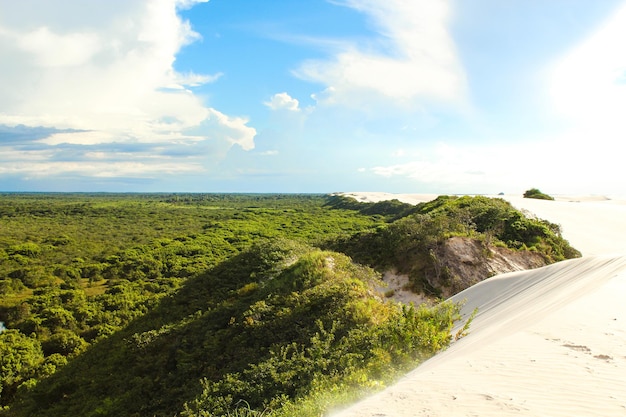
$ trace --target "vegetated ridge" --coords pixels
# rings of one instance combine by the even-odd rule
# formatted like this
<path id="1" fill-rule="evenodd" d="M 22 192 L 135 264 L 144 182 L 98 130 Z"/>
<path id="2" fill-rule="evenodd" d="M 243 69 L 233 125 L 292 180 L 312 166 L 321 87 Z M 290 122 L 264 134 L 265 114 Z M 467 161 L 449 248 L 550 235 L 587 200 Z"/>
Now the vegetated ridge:
<path id="1" fill-rule="evenodd" d="M 448 345 L 460 306 L 444 303 L 414 307 L 398 304 L 375 289 L 380 286 L 380 271 L 393 267 L 409 275 L 414 289 L 442 297 L 487 276 L 477 271 L 486 264 L 518 267 L 528 259 L 550 262 L 578 255 L 561 237 L 557 226 L 539 219 L 529 219 L 501 200 L 443 197 L 417 207 L 392 201 L 368 205 L 338 196 L 308 195 L 0 195 L 0 227 L 8 232 L 0 237 L 0 317 L 7 329 L 0 332 L 0 416 L 222 416 L 245 411 L 249 415 L 282 416 L 318 416 L 333 404 L 350 402 L 357 394 L 379 389 L 405 370 Z M 497 271 L 489 265 L 487 275 Z"/>
<path id="2" fill-rule="evenodd" d="M 372 203 L 360 203 L 349 197 L 337 195 L 330 204 L 370 212 L 378 205 L 385 211 L 393 204 L 400 215 L 395 221 L 378 229 L 360 232 L 344 240 L 337 240 L 331 245 L 334 249 L 347 253 L 357 261 L 374 267 L 382 271 L 390 269 L 408 275 L 413 290 L 437 297 L 449 297 L 490 276 L 511 271 L 534 268 L 558 261 L 581 256 L 580 252 L 570 246 L 562 236 L 560 226 L 549 221 L 530 217 L 515 209 L 506 200 L 481 196 L 469 197 L 441 196 L 432 201 L 414 206 L 398 202 Z"/>

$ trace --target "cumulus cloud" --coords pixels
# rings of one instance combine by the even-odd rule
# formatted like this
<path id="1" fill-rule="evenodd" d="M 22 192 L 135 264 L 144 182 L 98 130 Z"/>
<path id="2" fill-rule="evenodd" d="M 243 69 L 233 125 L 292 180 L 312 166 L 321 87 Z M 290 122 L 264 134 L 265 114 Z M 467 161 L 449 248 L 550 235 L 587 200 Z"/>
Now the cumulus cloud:
<path id="1" fill-rule="evenodd" d="M 12 34 L 17 43 L 18 48 L 32 56 L 36 64 L 42 67 L 63 67 L 80 65 L 86 63 L 91 58 L 93 54 L 97 53 L 100 46 L 100 42 L 97 36 L 93 33 L 72 33 L 64 35 L 52 32 L 49 28 L 44 26 L 36 29 L 32 31 L 21 34 L 16 33 Z"/>
<path id="2" fill-rule="evenodd" d="M 255 129 L 249 126 L 246 118 L 227 115 L 205 105 L 193 91 L 193 87 L 216 81 L 221 74 L 178 73 L 174 67 L 175 58 L 182 47 L 201 38 L 177 12 L 208 0 L 130 0 L 122 2 L 85 2 L 81 0 L 67 0 L 60 8 L 58 3 L 41 0 L 0 2 L 0 56 L 4 57 L 0 70 L 0 122 L 5 136 L 17 137 L 26 129 L 49 129 L 48 135 L 39 135 L 29 150 L 39 152 L 41 170 L 32 163 L 24 165 L 26 148 L 19 146 L 20 153 L 12 152 L 17 148 L 3 147 L 3 172 L 22 169 L 48 173 L 57 169 L 61 172 L 81 172 L 102 175 L 103 170 L 82 169 L 77 161 L 69 165 L 57 161 L 45 164 L 47 154 L 59 156 L 69 145 L 91 147 L 92 155 L 110 152 L 103 144 L 123 143 L 142 144 L 144 152 L 110 154 L 109 163 L 116 160 L 116 169 L 105 171 L 136 175 L 187 170 L 183 164 L 199 170 L 201 153 L 214 149 L 203 145 L 195 149 L 195 161 L 149 158 L 156 149 L 165 154 L 181 147 L 188 148 L 211 141 L 222 142 L 227 146 L 239 145 L 246 150 L 254 148 Z"/>
<path id="3" fill-rule="evenodd" d="M 465 75 L 447 26 L 450 12 L 447 0 L 389 0 L 384 2 L 375 0 L 343 0 L 334 3 L 358 10 L 369 17 L 378 35 L 368 43 L 346 44 L 328 60 L 307 60 L 294 73 L 302 79 L 322 83 L 328 87 L 314 98 L 319 102 L 329 104 L 357 104 L 364 94 L 373 94 L 391 99 L 397 103 L 411 103 L 417 100 L 429 100 L 446 103 L 459 104 L 463 102 L 465 94 Z"/>
<path id="4" fill-rule="evenodd" d="M 407 158 L 406 162 L 401 162 L 389 165 L 382 165 L 371 168 L 372 173 L 386 178 L 399 177 L 424 183 L 451 184 L 464 185 L 475 180 L 484 182 L 484 178 L 473 178 L 468 173 L 473 172 L 476 166 L 482 165 L 476 158 L 467 158 L 467 154 L 463 148 L 440 143 L 431 147 L 411 152 L 412 157 Z M 402 155 L 393 155 L 397 158 L 407 154 L 405 150 Z M 497 166 L 497 162 L 491 165 L 493 167 Z"/>
<path id="5" fill-rule="evenodd" d="M 292 111 L 300 111 L 299 105 L 299 101 L 297 99 L 293 98 L 286 92 L 282 92 L 273 95 L 270 100 L 263 103 L 268 107 L 273 110 L 280 110 L 282 109 Z"/>
<path id="6" fill-rule="evenodd" d="M 217 135 L 221 135 L 226 140 L 232 144 L 236 144 L 245 150 L 249 150 L 254 149 L 255 145 L 254 140 L 253 140 L 256 133 L 256 129 L 246 126 L 248 120 L 240 117 L 230 117 L 214 109 L 210 109 L 210 116 L 209 118 L 214 126 L 213 127 Z"/>

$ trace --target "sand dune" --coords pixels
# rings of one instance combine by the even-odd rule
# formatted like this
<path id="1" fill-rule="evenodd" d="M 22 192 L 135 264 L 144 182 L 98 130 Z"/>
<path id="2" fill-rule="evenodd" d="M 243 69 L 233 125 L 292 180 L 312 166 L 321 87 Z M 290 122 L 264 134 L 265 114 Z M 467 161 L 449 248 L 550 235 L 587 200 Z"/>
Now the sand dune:
<path id="1" fill-rule="evenodd" d="M 626 231 L 626 206 L 625 202 L 595 198 L 544 201 L 507 197 L 515 206 L 531 211 L 538 216 L 562 225 L 564 236 L 587 256 L 538 269 L 500 275 L 482 282 L 453 297 L 457 301 L 465 300 L 463 314 L 467 317 L 477 307 L 479 312 L 472 324 L 469 335 L 414 370 L 392 387 L 345 410 L 335 413 L 333 417 L 473 416 L 626 416 L 626 303 L 622 300 L 626 295 L 626 260 L 623 236 Z"/>

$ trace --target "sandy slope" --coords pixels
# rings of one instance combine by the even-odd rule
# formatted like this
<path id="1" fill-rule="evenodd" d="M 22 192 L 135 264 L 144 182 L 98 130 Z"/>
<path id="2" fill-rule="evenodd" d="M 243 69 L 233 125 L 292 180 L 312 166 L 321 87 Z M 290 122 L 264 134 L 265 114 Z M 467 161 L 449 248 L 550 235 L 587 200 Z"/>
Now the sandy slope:
<path id="1" fill-rule="evenodd" d="M 454 300 L 466 300 L 463 312 L 467 317 L 476 306 L 480 310 L 471 327 L 471 333 L 413 371 L 392 387 L 345 410 L 335 413 L 333 417 L 369 416 L 626 416 L 626 301 L 626 254 L 623 237 L 626 232 L 626 206 L 625 202 L 592 198 L 561 199 L 553 202 L 506 197 L 517 207 L 526 209 L 541 217 L 562 225 L 565 237 L 587 256 L 538 269 L 501 275 L 482 282 L 455 296 Z"/>

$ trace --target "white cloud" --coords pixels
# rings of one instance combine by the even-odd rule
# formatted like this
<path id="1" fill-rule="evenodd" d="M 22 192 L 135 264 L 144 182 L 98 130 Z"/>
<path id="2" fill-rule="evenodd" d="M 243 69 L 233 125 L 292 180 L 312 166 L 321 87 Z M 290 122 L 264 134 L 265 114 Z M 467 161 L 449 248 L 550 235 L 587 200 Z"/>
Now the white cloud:
<path id="1" fill-rule="evenodd" d="M 37 142 L 52 146 L 63 144 L 86 145 L 93 145 L 113 142 L 117 137 L 107 132 L 93 131 L 89 131 L 87 132 L 71 132 L 55 133 L 45 138 L 38 140 Z"/>
<path id="2" fill-rule="evenodd" d="M 97 35 L 93 33 L 82 33 L 78 32 L 65 35 L 51 32 L 49 28 L 44 26 L 19 36 L 15 35 L 18 47 L 24 51 L 32 55 L 38 65 L 44 67 L 61 67 L 74 66 L 84 64 L 90 60 L 99 50 L 101 42 Z"/>
<path id="3" fill-rule="evenodd" d="M 626 6 L 623 6 L 593 34 L 558 60 L 551 70 L 550 77 L 550 91 L 555 109 L 570 122 L 581 128 L 588 129 L 592 132 L 601 133 L 597 136 L 608 135 L 612 137 L 616 134 L 623 136 L 626 131 L 626 119 L 623 112 L 626 107 L 626 54 L 624 50 L 623 43 L 626 38 Z"/>
<path id="4" fill-rule="evenodd" d="M 502 191 L 516 194 L 534 186 L 556 194 L 579 193 L 622 195 L 626 192 L 622 179 L 626 177 L 626 168 L 620 148 L 617 144 L 613 147 L 598 146 L 593 142 L 569 133 L 558 137 L 545 136 L 531 142 L 507 143 L 501 142 L 480 144 L 476 141 L 468 141 L 468 145 L 458 145 L 440 143 L 406 151 L 411 155 L 418 155 L 405 158 L 407 162 L 373 165 L 366 171 L 381 177 L 417 188 L 422 186 L 436 188 L 437 192 L 464 193 L 496 193 Z"/>
<path id="5" fill-rule="evenodd" d="M 214 126 L 215 131 L 218 137 L 221 136 L 230 143 L 239 145 L 243 150 L 251 150 L 255 148 L 254 137 L 257 131 L 253 128 L 246 126 L 248 120 L 240 117 L 230 117 L 214 109 L 210 109 L 210 115 L 209 119 Z"/>
<path id="6" fill-rule="evenodd" d="M 282 109 L 292 111 L 300 111 L 299 105 L 299 101 L 297 99 L 293 98 L 285 92 L 274 94 L 269 101 L 263 103 L 273 110 L 280 110 Z"/>
<path id="7" fill-rule="evenodd" d="M 347 0 L 337 3 L 357 10 L 367 15 L 372 21 L 379 36 L 368 45 L 346 45 L 329 60 L 311 60 L 305 62 L 294 72 L 299 78 L 322 83 L 328 87 L 323 93 L 314 97 L 319 102 L 331 104 L 335 103 L 359 105 L 358 101 L 363 99 L 363 94 L 373 94 L 389 98 L 397 103 L 408 104 L 420 99 L 461 105 L 465 99 L 465 75 L 447 27 L 450 12 L 447 0 Z"/>
<path id="8" fill-rule="evenodd" d="M 456 184 L 460 186 L 472 181 L 474 179 L 467 174 L 475 171 L 475 166 L 481 166 L 480 156 L 471 158 L 468 158 L 465 150 L 459 147 L 454 147 L 443 143 L 439 143 L 429 148 L 422 149 L 421 152 L 410 152 L 413 154 L 421 154 L 422 156 L 418 158 L 413 158 L 409 161 L 404 163 L 373 167 L 371 171 L 375 174 L 388 178 L 396 177 L 400 177 L 425 183 L 440 184 Z"/>
<path id="9" fill-rule="evenodd" d="M 139 178 L 159 174 L 199 173 L 204 171 L 203 167 L 198 164 L 188 164 L 184 165 L 179 163 L 162 161 L 149 163 L 144 161 L 93 161 L 89 160 L 85 161 L 72 161 L 60 162 L 44 160 L 30 166 L 18 163 L 11 163 L 3 165 L 0 169 L 0 174 L 26 174 L 28 179 L 46 177 L 67 174 L 103 178 L 128 177 Z"/>
<path id="10" fill-rule="evenodd" d="M 32 2 L 0 2 L 0 53 L 3 63 L 0 67 L 0 125 L 16 126 L 20 124 L 33 127 L 40 126 L 81 131 L 56 133 L 38 142 L 42 146 L 76 145 L 99 146 L 93 152 L 108 152 L 99 145 L 107 143 L 145 144 L 149 147 L 175 148 L 181 145 L 192 146 L 208 141 L 221 141 L 228 146 L 238 145 L 247 150 L 253 149 L 256 130 L 249 126 L 246 118 L 227 115 L 204 104 L 189 88 L 217 80 L 222 74 L 178 73 L 174 68 L 175 59 L 182 47 L 199 39 L 188 22 L 182 20 L 177 11 L 209 0 L 129 0 L 121 2 L 85 2 L 81 0 L 67 0 L 61 6 L 54 2 L 40 0 Z M 164 167 L 146 159 L 148 154 L 141 154 L 145 161 L 131 161 L 128 168 L 120 168 L 119 173 L 145 171 L 148 176 Z M 63 169 L 61 163 L 49 163 L 44 170 Z M 216 148 L 198 148 L 197 153 Z M 50 153 L 60 157 L 59 153 L 50 148 Z M 22 158 L 30 150 L 22 148 Z M 177 161 L 167 161 L 169 168 Z M 181 165 L 190 162 L 182 159 Z M 0 149 L 5 154 L 7 147 Z"/>
<path id="11" fill-rule="evenodd" d="M 472 145 L 423 146 L 414 150 L 407 148 L 401 160 L 386 160 L 382 163 L 371 165 L 367 172 L 396 183 L 413 184 L 417 187 L 426 186 L 457 193 L 522 192 L 531 187 L 539 187 L 544 191 L 557 194 L 580 193 L 623 195 L 626 191 L 623 180 L 626 176 L 626 166 L 623 162 L 622 144 L 626 135 L 626 56 L 623 45 L 626 34 L 626 4 L 619 9 L 591 35 L 555 61 L 547 73 L 550 112 L 557 112 L 561 118 L 555 121 L 550 131 L 528 133 L 533 139 L 523 138 L 524 133 L 514 132 L 517 142 L 504 140 L 494 141 L 465 137 L 462 142 Z M 555 126 L 567 126 L 555 134 Z"/>
<path id="12" fill-rule="evenodd" d="M 626 55 L 623 45 L 626 34 L 626 5 L 623 5 L 593 33 L 558 59 L 549 70 L 547 79 L 552 111 L 556 111 L 567 128 L 552 140 L 548 147 L 542 145 L 542 153 L 555 156 L 549 160 L 551 166 L 565 166 L 564 161 L 569 161 L 569 167 L 553 172 L 561 178 L 567 178 L 568 183 L 584 185 L 591 193 L 626 194 L 623 181 L 626 176 L 626 168 L 623 163 L 621 150 L 626 132 L 626 119 L 623 114 L 626 107 Z"/>

